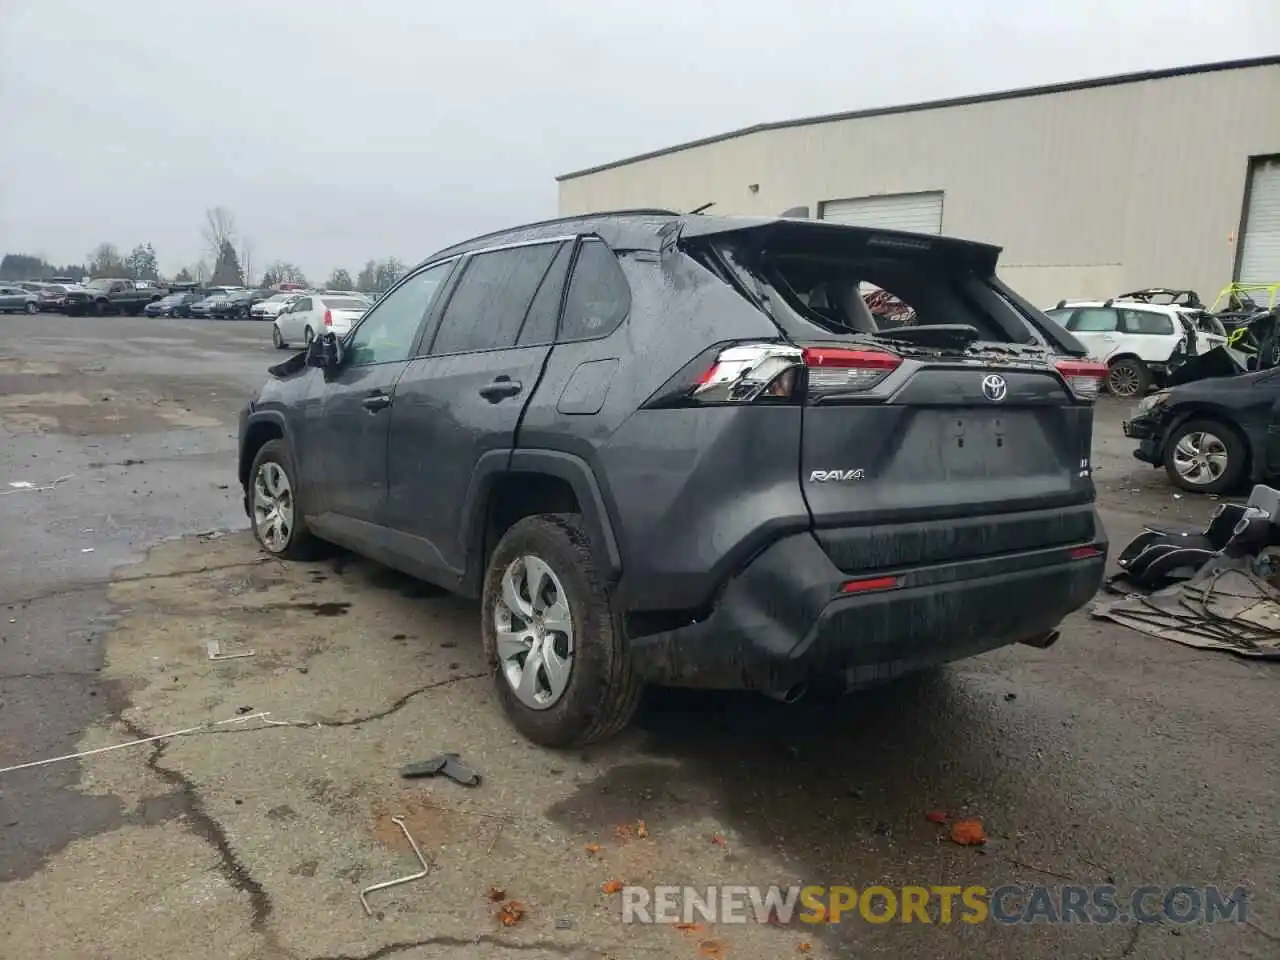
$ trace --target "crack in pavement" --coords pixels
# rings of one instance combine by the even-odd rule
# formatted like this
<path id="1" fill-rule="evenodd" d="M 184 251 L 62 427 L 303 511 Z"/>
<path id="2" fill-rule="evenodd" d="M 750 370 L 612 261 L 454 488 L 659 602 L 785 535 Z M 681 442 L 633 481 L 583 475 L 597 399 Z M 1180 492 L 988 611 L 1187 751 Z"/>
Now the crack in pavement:
<path id="1" fill-rule="evenodd" d="M 485 944 L 517 952 L 538 950 L 563 956 L 571 956 L 584 948 L 583 944 L 567 944 L 549 940 L 515 941 L 490 934 L 481 934 L 471 938 L 448 936 L 439 936 L 410 941 L 400 941 L 391 943 L 365 954 L 340 954 L 317 957 L 311 960 L 378 960 L 415 948 L 434 945 L 469 947 Z"/>
<path id="2" fill-rule="evenodd" d="M 272 562 L 282 563 L 277 558 L 264 556 L 248 561 L 241 561 L 209 565 L 201 567 L 129 577 L 107 577 L 99 580 L 87 581 L 66 585 L 47 591 L 10 599 L 0 598 L 0 603 L 9 606 L 23 605 L 42 600 L 50 599 L 102 589 L 114 585 L 176 578 L 223 570 L 254 566 Z"/>
<path id="3" fill-rule="evenodd" d="M 215 849 L 219 859 L 220 871 L 233 888 L 249 895 L 251 911 L 250 929 L 257 933 L 265 933 L 267 920 L 273 910 L 273 904 L 265 889 L 239 860 L 224 829 L 206 810 L 195 784 L 179 771 L 160 765 L 160 760 L 168 744 L 160 741 L 146 762 L 146 767 L 155 773 L 181 796 L 184 817 L 194 833 Z M 119 723 L 140 739 L 150 736 L 131 720 L 121 718 Z"/>

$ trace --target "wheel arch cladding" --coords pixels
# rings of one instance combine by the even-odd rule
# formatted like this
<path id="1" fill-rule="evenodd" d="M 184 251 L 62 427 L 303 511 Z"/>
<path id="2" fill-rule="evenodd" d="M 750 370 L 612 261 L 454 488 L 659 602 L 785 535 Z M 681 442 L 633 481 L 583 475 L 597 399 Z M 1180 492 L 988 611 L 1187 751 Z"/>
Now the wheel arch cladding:
<path id="1" fill-rule="evenodd" d="M 247 487 L 249 482 L 249 474 L 259 450 L 269 441 L 275 439 L 283 439 L 284 435 L 283 425 L 274 417 L 261 417 L 253 421 L 248 425 L 241 448 L 238 471 L 241 487 Z"/>
<path id="2" fill-rule="evenodd" d="M 575 513 L 580 515 L 601 574 L 613 583 L 621 573 L 621 559 L 609 512 L 599 485 L 589 466 L 579 457 L 558 451 L 515 450 L 509 462 L 481 461 L 467 499 L 468 562 L 465 578 L 466 592 L 479 592 L 489 555 L 504 532 L 524 517 L 547 513 Z"/>

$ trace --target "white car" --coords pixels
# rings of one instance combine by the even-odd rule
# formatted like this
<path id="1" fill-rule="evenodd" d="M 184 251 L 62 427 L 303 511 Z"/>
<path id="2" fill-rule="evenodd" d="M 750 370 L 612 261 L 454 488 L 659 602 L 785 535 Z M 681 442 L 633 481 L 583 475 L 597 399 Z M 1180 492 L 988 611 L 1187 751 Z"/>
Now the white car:
<path id="1" fill-rule="evenodd" d="M 1071 332 L 1089 352 L 1091 357 L 1108 365 L 1107 390 L 1117 397 L 1142 397 L 1153 384 L 1159 385 L 1182 358 L 1202 354 L 1227 342 L 1227 335 L 1219 320 L 1202 308 L 1148 302 L 1137 298 L 1122 297 L 1099 301 L 1061 301 L 1045 313 Z"/>
<path id="2" fill-rule="evenodd" d="M 296 343 L 307 345 L 319 334 L 331 332 L 341 336 L 348 332 L 356 321 L 369 309 L 371 303 L 359 297 L 325 295 L 321 294 L 304 294 L 293 303 L 281 310 L 274 321 L 273 330 L 273 343 L 280 350 Z"/>
<path id="3" fill-rule="evenodd" d="M 254 304 L 250 310 L 250 317 L 254 319 L 267 320 L 275 320 L 283 309 L 299 299 L 302 295 L 298 293 L 277 293 L 267 299 Z"/>

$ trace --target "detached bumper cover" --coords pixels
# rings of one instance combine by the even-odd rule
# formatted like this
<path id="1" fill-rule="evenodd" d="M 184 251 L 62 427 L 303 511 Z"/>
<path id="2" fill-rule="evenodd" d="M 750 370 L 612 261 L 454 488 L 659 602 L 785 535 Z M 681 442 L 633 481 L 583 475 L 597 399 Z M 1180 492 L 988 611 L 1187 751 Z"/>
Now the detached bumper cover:
<path id="1" fill-rule="evenodd" d="M 1095 541 L 953 563 L 879 572 L 897 577 L 901 585 L 893 590 L 841 595 L 841 586 L 851 578 L 835 567 L 810 533 L 792 535 L 775 542 L 728 583 L 712 614 L 705 620 L 665 632 L 631 639 L 631 651 L 640 675 L 651 682 L 683 686 L 778 691 L 802 682 L 855 687 L 884 681 L 926 667 L 960 659 L 1047 634 L 1094 597 L 1103 580 L 1107 544 L 1099 522 Z M 1072 549 L 1095 545 L 1101 552 L 1083 559 L 1072 559 Z"/>
<path id="2" fill-rule="evenodd" d="M 1133 452 L 1135 459 L 1157 466 L 1163 462 L 1163 429 L 1160 422 L 1150 417 L 1138 417 L 1122 422 L 1122 428 L 1126 437 L 1140 441 Z"/>

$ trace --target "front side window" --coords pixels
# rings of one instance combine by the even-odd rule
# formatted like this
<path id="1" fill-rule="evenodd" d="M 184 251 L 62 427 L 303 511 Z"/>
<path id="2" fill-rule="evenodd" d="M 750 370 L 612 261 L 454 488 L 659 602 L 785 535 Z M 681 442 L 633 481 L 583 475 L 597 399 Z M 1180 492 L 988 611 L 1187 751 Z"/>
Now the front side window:
<path id="1" fill-rule="evenodd" d="M 616 257 L 604 242 L 597 239 L 588 239 L 581 245 L 566 299 L 558 340 L 563 341 L 585 340 L 606 336 L 618 327 L 626 317 L 630 308 L 631 296 L 629 284 Z"/>
<path id="2" fill-rule="evenodd" d="M 431 349 L 434 355 L 514 347 L 527 313 L 557 251 L 557 244 L 545 243 L 479 253 L 469 257 L 457 286 L 450 298 Z"/>
<path id="3" fill-rule="evenodd" d="M 1105 308 L 1082 308 L 1077 310 L 1068 324 L 1068 330 L 1075 333 L 1114 332 L 1118 329 L 1118 319 L 1116 310 Z"/>
<path id="4" fill-rule="evenodd" d="M 353 366 L 407 360 L 411 353 L 421 324 L 436 296 L 452 270 L 453 262 L 433 266 L 411 277 L 371 308 L 351 335 L 347 348 Z"/>

